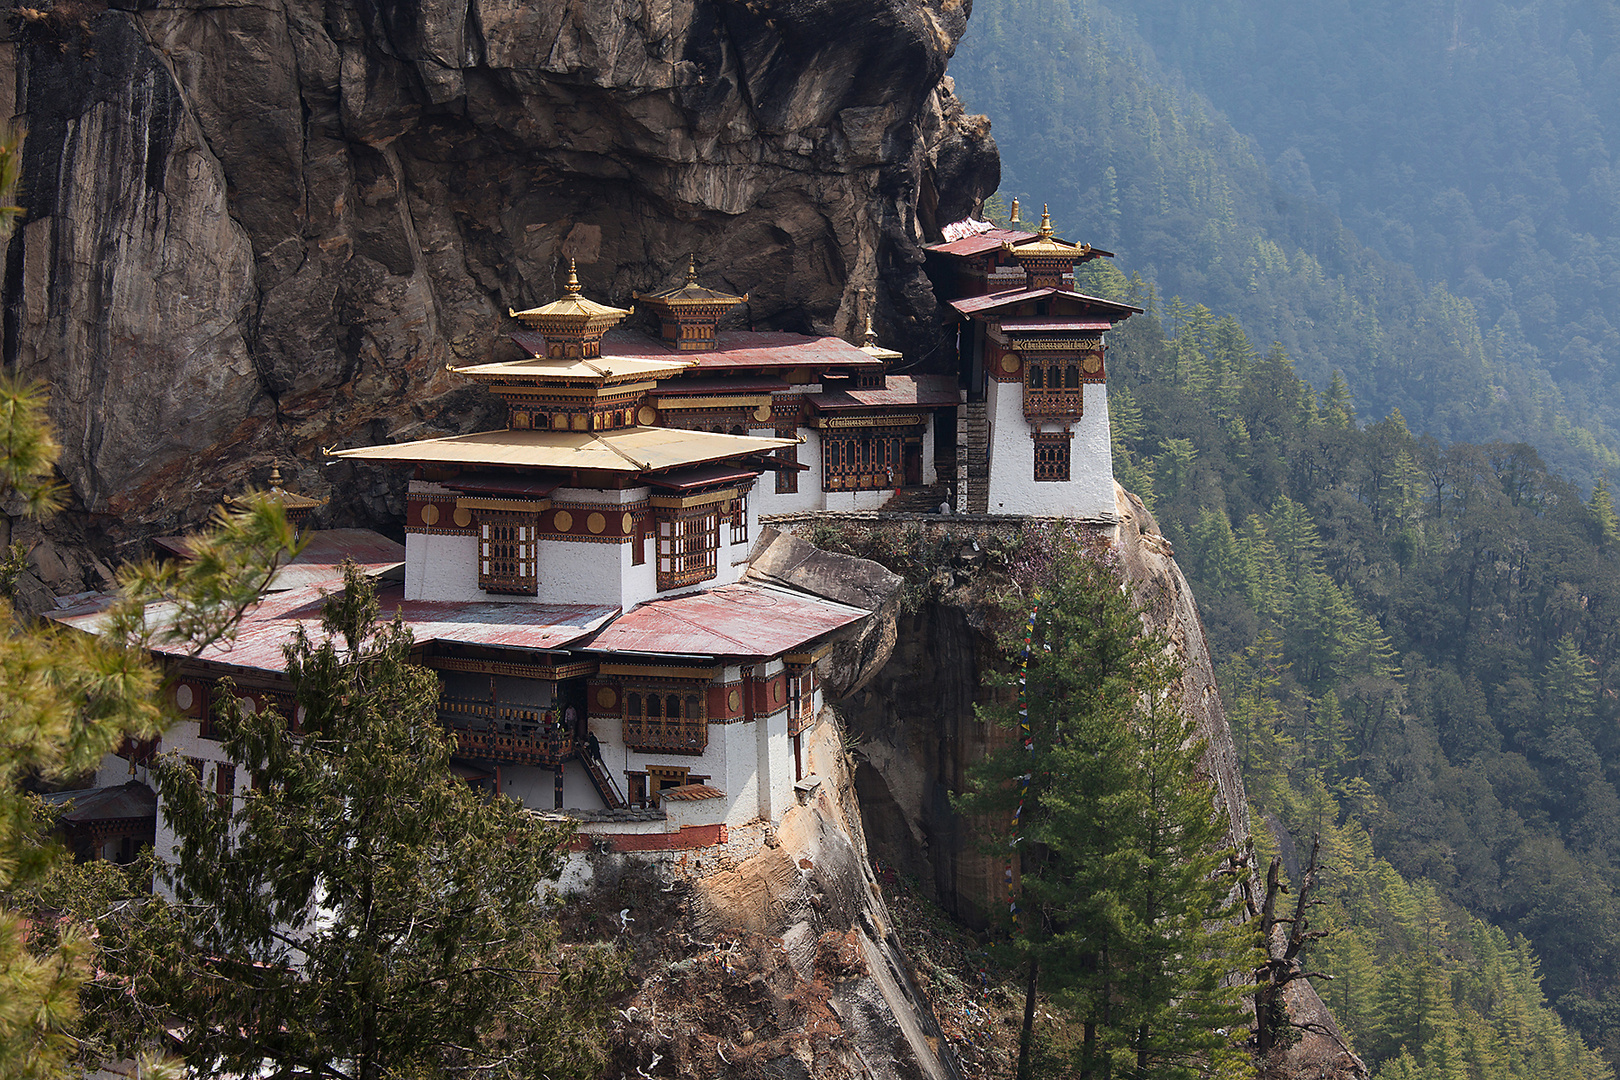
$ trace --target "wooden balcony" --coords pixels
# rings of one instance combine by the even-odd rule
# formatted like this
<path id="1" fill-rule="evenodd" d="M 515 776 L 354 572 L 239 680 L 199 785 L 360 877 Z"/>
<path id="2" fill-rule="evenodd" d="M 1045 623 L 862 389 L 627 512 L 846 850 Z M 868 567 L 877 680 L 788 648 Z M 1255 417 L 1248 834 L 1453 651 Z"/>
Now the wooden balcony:
<path id="1" fill-rule="evenodd" d="M 1083 388 L 1078 387 L 1059 390 L 1041 390 L 1026 386 L 1023 399 L 1023 411 L 1027 420 L 1064 420 L 1077 419 L 1083 415 Z"/>
<path id="2" fill-rule="evenodd" d="M 526 764 L 553 767 L 576 754 L 576 741 L 571 732 L 546 724 L 544 710 L 532 707 L 441 695 L 437 714 L 457 741 L 457 755 L 503 763 Z"/>
<path id="3" fill-rule="evenodd" d="M 701 717 L 687 719 L 648 717 L 630 715 L 623 722 L 622 735 L 627 747 L 640 751 L 655 751 L 702 754 L 707 747 L 707 721 Z"/>

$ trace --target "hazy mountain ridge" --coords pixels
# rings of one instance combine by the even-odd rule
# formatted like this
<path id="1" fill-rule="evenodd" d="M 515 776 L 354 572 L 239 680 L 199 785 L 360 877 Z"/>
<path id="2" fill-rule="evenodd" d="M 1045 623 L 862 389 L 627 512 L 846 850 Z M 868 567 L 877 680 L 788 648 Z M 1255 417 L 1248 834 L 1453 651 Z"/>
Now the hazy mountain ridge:
<path id="1" fill-rule="evenodd" d="M 1527 439 L 1553 463 L 1583 483 L 1619 462 L 1605 418 L 1588 407 L 1589 392 L 1568 397 L 1542 368 L 1537 353 L 1513 318 L 1483 319 L 1474 301 L 1367 247 L 1287 161 L 1268 165 L 1260 145 L 1155 58 L 1152 49 L 1109 9 L 1084 0 L 1050 6 L 1019 0 L 983 1 L 950 69 L 966 102 L 993 115 L 1003 155 L 1003 193 L 1036 205 L 1049 201 L 1061 230 L 1119 252 L 1119 268 L 1155 283 L 1163 294 L 1237 315 L 1255 340 L 1282 342 L 1305 377 L 1320 388 L 1341 369 L 1361 412 L 1378 417 L 1398 407 L 1416 429 L 1449 440 Z"/>

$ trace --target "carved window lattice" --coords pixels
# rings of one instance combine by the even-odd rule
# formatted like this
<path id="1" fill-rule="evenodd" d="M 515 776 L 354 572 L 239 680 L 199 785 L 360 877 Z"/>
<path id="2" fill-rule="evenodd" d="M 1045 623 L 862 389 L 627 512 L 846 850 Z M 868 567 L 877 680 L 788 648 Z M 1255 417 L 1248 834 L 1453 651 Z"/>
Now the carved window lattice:
<path id="1" fill-rule="evenodd" d="M 624 744 L 632 750 L 701 754 L 707 747 L 706 695 L 693 687 L 641 687 L 628 690 L 624 695 L 625 709 L 622 728 Z"/>
<path id="2" fill-rule="evenodd" d="M 706 506 L 678 511 L 659 519 L 657 539 L 658 546 L 657 586 L 661 591 L 711 579 L 717 575 L 720 513 L 714 504 Z"/>
<path id="3" fill-rule="evenodd" d="M 903 456 L 903 436 L 870 432 L 828 432 L 823 434 L 823 491 L 880 490 L 897 487 L 897 478 L 901 475 Z"/>
<path id="4" fill-rule="evenodd" d="M 1066 482 L 1070 481 L 1071 451 L 1071 432 L 1034 432 L 1034 480 L 1048 482 Z"/>
<path id="5" fill-rule="evenodd" d="M 530 513 L 496 513 L 481 513 L 479 521 L 479 586 L 484 592 L 526 595 L 536 595 L 538 591 L 537 546 L 538 539 L 537 515 Z"/>
<path id="6" fill-rule="evenodd" d="M 1052 358 L 1026 356 L 1023 407 L 1026 418 L 1077 418 L 1083 415 L 1084 380 L 1082 373 L 1083 358 L 1075 355 Z"/>
<path id="7" fill-rule="evenodd" d="M 730 544 L 747 543 L 749 537 L 747 503 L 747 494 L 739 492 L 739 496 L 730 506 Z"/>

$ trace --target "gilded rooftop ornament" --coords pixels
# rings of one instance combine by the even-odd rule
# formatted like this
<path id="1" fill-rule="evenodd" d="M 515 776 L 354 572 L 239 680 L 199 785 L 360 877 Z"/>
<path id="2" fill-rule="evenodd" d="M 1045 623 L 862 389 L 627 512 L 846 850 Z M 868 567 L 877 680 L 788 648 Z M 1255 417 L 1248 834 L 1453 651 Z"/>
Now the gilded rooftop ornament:
<path id="1" fill-rule="evenodd" d="M 283 486 L 284 482 L 277 463 L 273 463 L 268 479 L 268 489 L 255 493 L 280 505 L 295 528 L 299 528 L 311 512 L 327 503 L 328 499 L 316 499 L 287 490 Z M 223 500 L 226 507 L 237 512 L 251 509 L 255 492 L 250 488 L 249 493 L 239 496 L 228 496 Z"/>
<path id="2" fill-rule="evenodd" d="M 903 358 L 903 354 L 897 351 L 883 347 L 878 344 L 878 339 L 872 324 L 871 315 L 869 311 L 866 318 L 863 340 L 862 351 L 882 361 L 887 365 Z"/>
<path id="3" fill-rule="evenodd" d="M 714 349 L 716 331 L 719 321 L 734 307 L 748 301 L 748 293 L 738 296 L 702 286 L 698 283 L 695 257 L 694 253 L 689 258 L 688 272 L 684 284 L 650 294 L 633 294 L 635 299 L 655 311 L 660 318 L 660 337 L 667 344 L 681 351 L 706 351 Z"/>
<path id="4" fill-rule="evenodd" d="M 600 354 L 600 337 L 609 329 L 633 313 L 633 309 L 621 309 L 597 303 L 582 296 L 575 260 L 570 257 L 568 279 L 561 297 L 546 305 L 520 312 L 508 310 L 510 314 L 538 331 L 546 338 L 546 358 L 567 358 L 594 357 Z"/>

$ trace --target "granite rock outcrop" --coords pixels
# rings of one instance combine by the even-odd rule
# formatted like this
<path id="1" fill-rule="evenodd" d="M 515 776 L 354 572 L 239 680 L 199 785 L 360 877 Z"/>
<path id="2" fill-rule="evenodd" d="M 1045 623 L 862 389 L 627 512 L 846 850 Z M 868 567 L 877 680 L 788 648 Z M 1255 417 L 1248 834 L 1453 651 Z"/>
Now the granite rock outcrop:
<path id="1" fill-rule="evenodd" d="M 113 0 L 53 0 L 35 7 L 11 6 L 0 48 L 0 104 L 26 128 L 22 226 L 4 249 L 4 354 L 17 371 L 49 381 L 74 512 L 59 525 L 58 548 L 93 547 L 106 559 L 135 551 L 144 537 L 197 523 L 225 492 L 262 482 L 275 459 L 292 487 L 333 498 L 328 525 L 374 524 L 399 514 L 401 480 L 320 463 L 322 447 L 470 430 L 500 422 L 493 399 L 446 373 L 450 366 L 505 355 L 506 311 L 551 299 L 571 257 L 590 295 L 615 303 L 677 281 L 693 251 L 705 281 L 751 295 L 739 323 L 852 337 L 870 311 L 886 340 L 922 357 L 939 350 L 937 303 L 922 272 L 921 246 L 995 187 L 1000 167 L 984 118 L 966 116 L 943 72 L 971 10 L 963 0 L 542 0 Z"/>

